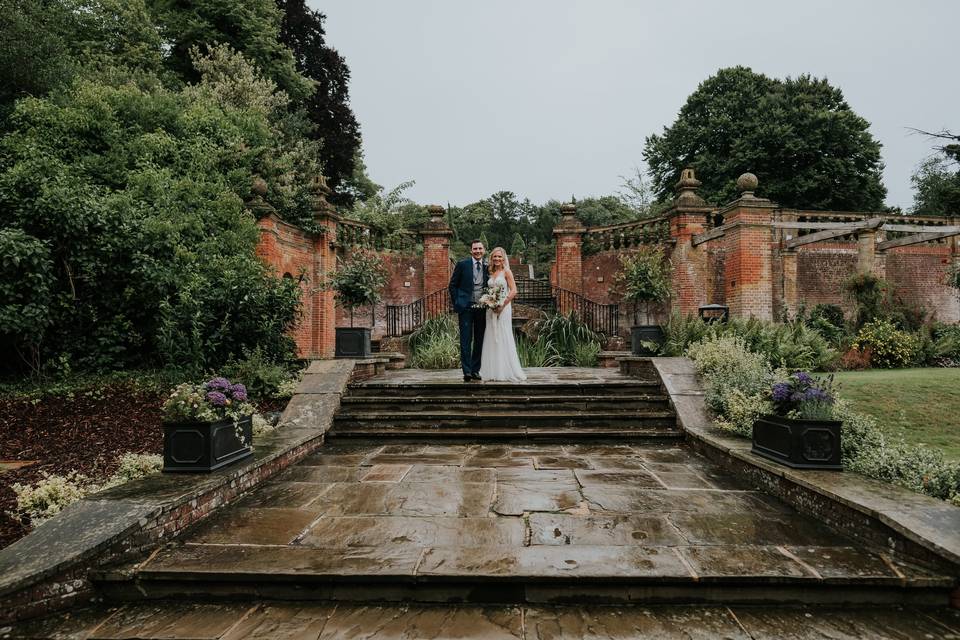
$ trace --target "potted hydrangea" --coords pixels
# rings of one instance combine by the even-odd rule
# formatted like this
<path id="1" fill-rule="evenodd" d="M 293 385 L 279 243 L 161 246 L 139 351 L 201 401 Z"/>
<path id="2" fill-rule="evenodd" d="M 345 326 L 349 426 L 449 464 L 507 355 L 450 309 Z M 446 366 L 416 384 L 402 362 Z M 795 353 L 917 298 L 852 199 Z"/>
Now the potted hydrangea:
<path id="1" fill-rule="evenodd" d="M 252 451 L 252 416 L 255 410 L 248 400 L 244 384 L 234 384 L 222 377 L 215 377 L 201 384 L 182 384 L 176 387 L 162 407 L 164 428 L 164 471 L 211 471 L 250 455 Z"/>
<path id="2" fill-rule="evenodd" d="M 769 395 L 775 413 L 758 418 L 753 425 L 752 451 L 756 454 L 794 468 L 841 470 L 841 422 L 833 419 L 834 400 L 832 377 L 824 381 L 819 381 L 806 372 L 799 371 L 790 375 L 787 380 L 775 383 Z"/>

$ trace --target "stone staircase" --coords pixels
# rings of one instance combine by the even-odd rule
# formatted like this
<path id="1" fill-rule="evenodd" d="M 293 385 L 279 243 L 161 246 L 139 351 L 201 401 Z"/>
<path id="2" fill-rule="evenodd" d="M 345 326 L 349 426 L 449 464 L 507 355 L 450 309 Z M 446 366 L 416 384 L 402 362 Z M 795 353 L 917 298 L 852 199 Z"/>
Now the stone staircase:
<path id="1" fill-rule="evenodd" d="M 586 603 L 607 605 L 842 606 L 865 608 L 897 606 L 944 607 L 957 580 L 948 570 L 919 564 L 888 549 L 867 546 L 769 496 L 686 446 L 658 379 L 647 379 L 638 359 L 639 379 L 606 369 L 530 369 L 526 385 L 456 382 L 459 371 L 395 371 L 351 386 L 324 446 L 141 562 L 101 570 L 95 580 L 107 601 L 328 601 L 361 604 L 404 603 L 411 607 L 460 604 L 581 607 Z"/>
<path id="2" fill-rule="evenodd" d="M 615 372 L 588 380 L 562 379 L 548 369 L 530 369 L 530 384 L 489 383 L 462 383 L 459 371 L 447 372 L 446 377 L 400 385 L 390 379 L 378 379 L 352 385 L 348 394 L 341 401 L 341 407 L 327 438 L 332 442 L 355 438 L 429 438 L 433 439 L 540 438 L 640 438 L 675 439 L 681 435 L 667 397 L 662 391 L 658 380 L 629 378 Z"/>

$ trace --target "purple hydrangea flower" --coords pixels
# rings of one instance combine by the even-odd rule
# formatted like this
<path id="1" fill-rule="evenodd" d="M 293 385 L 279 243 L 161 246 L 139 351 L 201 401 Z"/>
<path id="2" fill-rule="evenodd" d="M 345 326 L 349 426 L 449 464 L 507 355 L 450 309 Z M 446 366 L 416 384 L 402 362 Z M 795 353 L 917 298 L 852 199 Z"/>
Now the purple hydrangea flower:
<path id="1" fill-rule="evenodd" d="M 215 377 L 208 381 L 205 385 L 208 390 L 225 391 L 229 390 L 231 386 L 230 381 L 225 378 L 221 377 Z"/>
<path id="2" fill-rule="evenodd" d="M 243 384 L 237 383 L 230 386 L 230 392 L 233 398 L 238 401 L 246 401 L 248 397 L 246 389 Z"/>
<path id="3" fill-rule="evenodd" d="M 206 398 L 211 404 L 217 407 L 221 407 L 226 406 L 227 402 L 226 396 L 222 393 L 218 391 L 212 391 L 206 394 Z"/>
<path id="4" fill-rule="evenodd" d="M 787 401 L 790 397 L 790 388 L 788 383 L 776 383 L 772 389 L 772 397 L 774 402 L 782 402 Z"/>

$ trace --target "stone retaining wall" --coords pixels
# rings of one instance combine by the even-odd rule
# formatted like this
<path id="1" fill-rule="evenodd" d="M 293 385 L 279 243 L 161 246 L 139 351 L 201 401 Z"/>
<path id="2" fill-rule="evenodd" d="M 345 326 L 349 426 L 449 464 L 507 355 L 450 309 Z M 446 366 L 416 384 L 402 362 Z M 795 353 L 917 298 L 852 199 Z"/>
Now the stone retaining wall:
<path id="1" fill-rule="evenodd" d="M 779 465 L 751 453 L 751 440 L 721 432 L 715 427 L 706 407 L 703 389 L 695 373 L 693 362 L 686 358 L 651 358 L 650 362 L 658 373 L 676 411 L 679 426 L 684 430 L 686 440 L 692 448 L 801 512 L 811 515 L 852 538 L 900 554 L 937 570 L 960 576 L 960 507 L 893 485 L 879 482 L 849 472 L 802 470 Z M 954 607 L 960 607 L 960 587 L 953 591 L 951 602 Z"/>
<path id="2" fill-rule="evenodd" d="M 353 361 L 314 361 L 280 419 L 279 428 L 255 442 L 254 456 L 209 474 L 158 474 L 89 496 L 74 504 L 14 544 L 0 551 L 0 623 L 46 614 L 89 602 L 98 596 L 90 573 L 109 565 L 144 556 L 292 464 L 302 459 L 322 444 L 354 370 Z"/>

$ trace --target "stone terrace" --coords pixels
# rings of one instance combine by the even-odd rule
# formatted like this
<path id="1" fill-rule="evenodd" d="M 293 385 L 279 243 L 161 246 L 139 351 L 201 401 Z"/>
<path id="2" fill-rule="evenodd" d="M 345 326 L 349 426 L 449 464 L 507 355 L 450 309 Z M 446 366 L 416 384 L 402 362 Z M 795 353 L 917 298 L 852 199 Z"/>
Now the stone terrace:
<path id="1" fill-rule="evenodd" d="M 941 604 L 954 581 L 844 539 L 821 524 L 740 483 L 681 445 L 631 444 L 368 444 L 328 445 L 214 517 L 174 547 L 160 551 L 131 574 L 106 574 L 100 586 L 119 599 L 133 593 L 159 598 L 178 595 L 363 600 L 414 600 L 424 602 L 629 602 L 885 602 Z"/>

